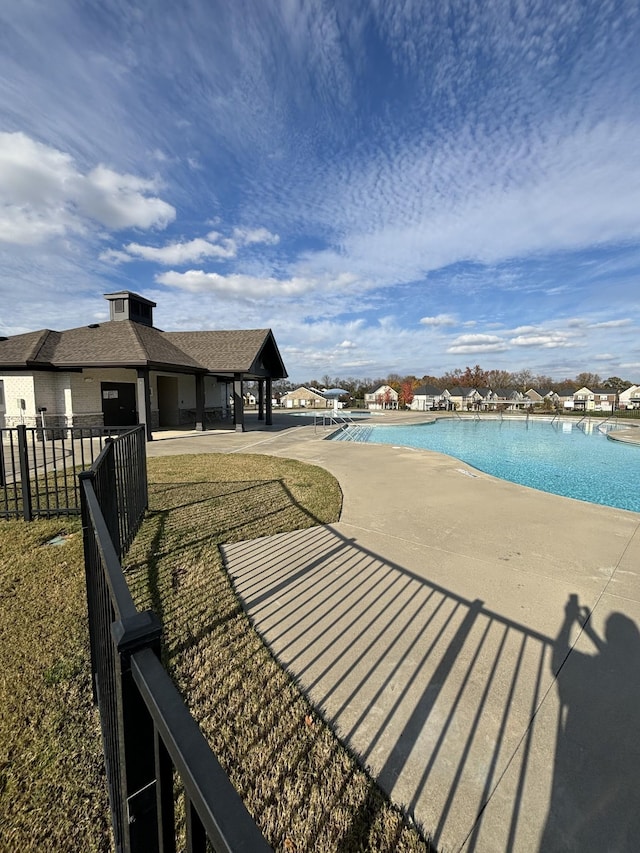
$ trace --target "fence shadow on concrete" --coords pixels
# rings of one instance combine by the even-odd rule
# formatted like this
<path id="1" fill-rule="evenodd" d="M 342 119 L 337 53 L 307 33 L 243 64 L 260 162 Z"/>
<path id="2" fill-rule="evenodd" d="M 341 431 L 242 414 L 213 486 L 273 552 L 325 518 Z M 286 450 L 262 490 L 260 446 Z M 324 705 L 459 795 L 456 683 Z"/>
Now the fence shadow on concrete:
<path id="1" fill-rule="evenodd" d="M 574 678 L 565 619 L 558 613 L 558 637 L 546 636 L 486 608 L 481 600 L 469 600 L 367 550 L 329 526 L 224 546 L 225 563 L 248 614 L 280 662 L 290 671 L 337 732 L 359 755 L 386 791 L 432 836 L 436 845 L 451 850 L 539 850 L 560 849 L 575 830 L 576 814 L 598 810 L 599 835 L 615 832 L 626 807 L 603 807 L 604 791 L 621 789 L 610 764 L 588 769 L 595 776 L 567 811 L 564 800 L 577 782 L 569 740 L 588 748 L 597 717 L 616 694 L 628 696 L 617 729 L 608 729 L 605 716 L 597 726 L 601 753 L 619 755 L 625 732 L 636 732 L 639 724 L 638 677 L 627 664 L 610 665 L 620 647 L 588 655 Z M 637 791 L 640 762 L 625 761 L 626 785 Z M 607 667 L 607 694 L 588 697 Z M 580 627 L 588 614 L 576 613 L 570 630 Z M 638 634 L 619 620 L 619 634 Z"/>

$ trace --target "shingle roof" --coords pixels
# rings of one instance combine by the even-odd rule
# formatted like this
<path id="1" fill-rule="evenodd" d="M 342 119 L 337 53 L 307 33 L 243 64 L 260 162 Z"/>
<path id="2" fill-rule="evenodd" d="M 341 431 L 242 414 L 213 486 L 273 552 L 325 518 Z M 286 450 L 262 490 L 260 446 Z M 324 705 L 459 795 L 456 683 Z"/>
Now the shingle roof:
<path id="1" fill-rule="evenodd" d="M 33 367 L 69 368 L 107 366 L 138 366 L 161 367 L 166 369 L 228 373 L 250 373 L 281 378 L 287 375 L 271 331 L 267 329 L 253 330 L 186 332 L 166 332 L 128 320 L 121 320 L 80 327 L 61 332 L 42 330 L 0 340 L 0 366 L 10 369 Z"/>
<path id="2" fill-rule="evenodd" d="M 442 394 L 442 390 L 433 385 L 423 385 L 418 387 L 414 391 L 414 396 L 437 396 Z"/>
<path id="3" fill-rule="evenodd" d="M 10 364 L 23 365 L 35 359 L 45 340 L 52 333 L 48 330 L 40 330 L 38 331 L 15 335 L 0 341 L 0 363 L 5 364 Z"/>
<path id="4" fill-rule="evenodd" d="M 164 333 L 173 343 L 212 373 L 254 373 L 263 374 L 270 373 L 273 377 L 284 378 L 287 374 L 271 331 L 267 329 L 255 329 L 253 330 L 231 330 L 180 332 L 170 332 Z M 260 363 L 264 361 L 264 369 Z"/>
<path id="5" fill-rule="evenodd" d="M 460 386 L 454 386 L 449 389 L 452 396 L 468 397 L 475 393 L 475 389 L 470 387 Z"/>

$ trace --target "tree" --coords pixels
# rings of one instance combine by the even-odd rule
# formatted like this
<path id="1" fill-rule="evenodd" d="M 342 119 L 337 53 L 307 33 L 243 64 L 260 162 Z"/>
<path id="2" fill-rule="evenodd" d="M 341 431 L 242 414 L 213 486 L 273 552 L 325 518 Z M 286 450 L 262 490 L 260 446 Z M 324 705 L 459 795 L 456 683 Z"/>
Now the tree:
<path id="1" fill-rule="evenodd" d="M 534 376 L 530 370 L 526 369 L 523 369 L 512 374 L 512 380 L 515 387 L 523 393 L 530 389 L 533 385 Z"/>
<path id="2" fill-rule="evenodd" d="M 472 370 L 469 366 L 465 366 L 465 370 L 461 378 L 462 384 L 468 387 L 477 388 L 487 386 L 486 373 L 477 363 Z"/>
<path id="3" fill-rule="evenodd" d="M 624 380 L 619 377 L 614 376 L 608 378 L 602 383 L 603 387 L 615 389 L 618 393 L 624 390 L 634 384 L 630 381 Z"/>
<path id="4" fill-rule="evenodd" d="M 606 379 L 603 384 L 604 388 L 610 389 L 615 392 L 615 402 L 612 408 L 614 411 L 619 409 L 619 397 L 620 393 L 633 384 L 625 381 L 619 377 L 612 376 Z"/>
<path id="5" fill-rule="evenodd" d="M 444 374 L 443 375 L 439 383 L 445 388 L 459 386 L 463 384 L 462 377 L 462 373 L 461 369 L 457 368 L 452 371 Z"/>
<path id="6" fill-rule="evenodd" d="M 273 381 L 272 386 L 272 391 L 273 395 L 278 396 L 285 394 L 290 391 L 294 390 L 297 386 L 293 383 L 288 380 L 284 379 L 281 379 Z"/>
<path id="7" fill-rule="evenodd" d="M 402 382 L 400 391 L 399 400 L 400 406 L 409 407 L 414 397 L 414 385 L 411 378 L 407 378 Z"/>
<path id="8" fill-rule="evenodd" d="M 512 374 L 503 370 L 494 370 L 486 371 L 485 377 L 486 385 L 493 390 L 500 388 L 501 389 L 509 388 L 513 385 Z"/>
<path id="9" fill-rule="evenodd" d="M 397 392 L 399 392 L 403 381 L 403 377 L 396 373 L 391 373 L 384 382 L 384 384 L 387 384 Z"/>
<path id="10" fill-rule="evenodd" d="M 419 381 L 419 385 L 432 385 L 438 387 L 440 387 L 442 383 L 442 378 L 429 375 L 425 374 Z"/>
<path id="11" fill-rule="evenodd" d="M 539 375 L 534 376 L 532 386 L 533 387 L 547 391 L 553 386 L 553 381 L 551 377 L 541 374 L 537 374 Z"/>
<path id="12" fill-rule="evenodd" d="M 585 387 L 592 390 L 601 386 L 602 384 L 602 378 L 597 374 L 585 372 L 577 375 L 575 381 L 579 387 Z"/>

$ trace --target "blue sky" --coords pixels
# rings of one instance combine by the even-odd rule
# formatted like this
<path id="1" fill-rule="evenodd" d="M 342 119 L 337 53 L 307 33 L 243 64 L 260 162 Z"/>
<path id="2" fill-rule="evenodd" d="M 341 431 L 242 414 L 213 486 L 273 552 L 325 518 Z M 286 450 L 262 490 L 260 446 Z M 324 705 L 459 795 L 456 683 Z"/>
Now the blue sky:
<path id="1" fill-rule="evenodd" d="M 433 374 L 480 363 L 485 369 L 530 370 L 559 379 L 586 371 L 640 381 L 640 8 L 627 0 L 508 1 L 314 0 L 104 0 L 100 2 L 0 1 L 0 332 L 7 335 L 42 327 L 62 329 L 107 318 L 103 292 L 132 289 L 157 302 L 156 324 L 165 330 L 272 327 L 292 379 Z"/>

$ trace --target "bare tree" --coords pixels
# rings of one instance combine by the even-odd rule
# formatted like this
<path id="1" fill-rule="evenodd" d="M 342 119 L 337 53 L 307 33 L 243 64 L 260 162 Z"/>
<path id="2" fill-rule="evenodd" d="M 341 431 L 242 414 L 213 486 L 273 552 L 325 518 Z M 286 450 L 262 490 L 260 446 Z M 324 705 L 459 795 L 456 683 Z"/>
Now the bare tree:
<path id="1" fill-rule="evenodd" d="M 602 385 L 602 378 L 597 374 L 585 372 L 577 375 L 575 381 L 580 387 L 586 387 L 590 389 L 597 388 Z"/>

